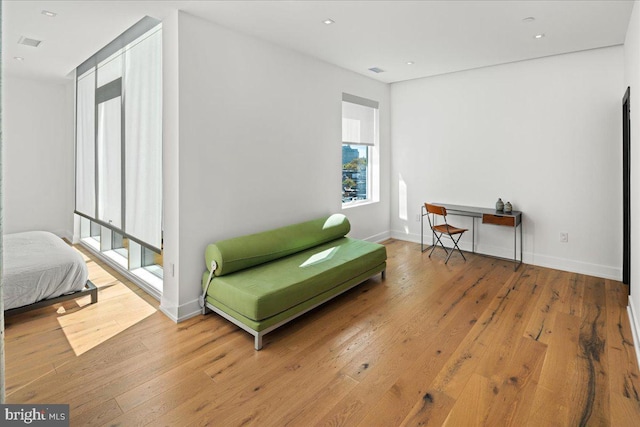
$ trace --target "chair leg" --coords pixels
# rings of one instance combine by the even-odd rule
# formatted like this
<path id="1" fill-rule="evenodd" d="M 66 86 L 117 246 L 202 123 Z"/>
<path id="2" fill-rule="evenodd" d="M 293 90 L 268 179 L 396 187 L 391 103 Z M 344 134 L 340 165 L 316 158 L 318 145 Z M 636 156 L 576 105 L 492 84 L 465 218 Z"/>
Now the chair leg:
<path id="1" fill-rule="evenodd" d="M 439 243 L 439 238 L 435 232 L 436 231 L 432 231 L 433 236 L 436 240 L 436 242 L 431 246 L 431 250 L 429 253 L 428 257 L 432 257 L 431 256 L 433 252 L 437 246 L 438 241 Z"/>
<path id="2" fill-rule="evenodd" d="M 431 256 L 433 252 L 437 246 L 437 242 L 435 243 L 431 246 L 431 251 L 429 253 L 428 257 L 432 257 Z M 435 232 L 434 235 L 435 237 Z"/>
<path id="3" fill-rule="evenodd" d="M 454 245 L 455 249 L 457 249 L 465 261 L 466 261 L 466 256 L 465 258 L 464 254 L 459 247 L 458 243 L 462 236 L 462 234 L 461 233 L 456 241 L 454 241 Z"/>
<path id="4" fill-rule="evenodd" d="M 454 245 L 447 257 L 445 261 L 445 265 L 447 263 L 452 253 L 457 249 L 465 261 L 466 263 L 466 258 L 461 250 L 458 245 L 458 243 L 462 236 L 462 234 L 460 234 L 457 240 L 452 237 L 454 236 L 450 236 L 452 241 L 453 241 Z"/>
<path id="5" fill-rule="evenodd" d="M 432 247 L 432 248 L 428 256 L 430 257 L 437 246 L 438 242 L 446 253 L 448 253 L 448 252 L 443 244 L 441 240 L 442 233 L 439 235 L 438 235 L 434 232 L 433 234 L 435 237 L 437 241 L 436 242 Z"/>
<path id="6" fill-rule="evenodd" d="M 455 249 L 455 240 L 454 243 L 454 247 L 452 247 L 450 251 L 449 251 L 447 256 L 445 260 L 445 264 L 447 264 L 451 256 L 454 253 Z M 453 242 L 453 239 L 452 240 Z"/>

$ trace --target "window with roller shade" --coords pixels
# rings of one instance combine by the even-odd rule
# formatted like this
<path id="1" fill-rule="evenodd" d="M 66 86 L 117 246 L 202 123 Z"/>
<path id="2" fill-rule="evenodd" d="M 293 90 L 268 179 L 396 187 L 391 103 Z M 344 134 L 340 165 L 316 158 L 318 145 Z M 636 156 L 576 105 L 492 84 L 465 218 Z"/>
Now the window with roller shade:
<path id="1" fill-rule="evenodd" d="M 346 207 L 368 202 L 377 201 L 377 152 L 379 125 L 378 102 L 343 93 L 342 109 L 342 205 Z"/>

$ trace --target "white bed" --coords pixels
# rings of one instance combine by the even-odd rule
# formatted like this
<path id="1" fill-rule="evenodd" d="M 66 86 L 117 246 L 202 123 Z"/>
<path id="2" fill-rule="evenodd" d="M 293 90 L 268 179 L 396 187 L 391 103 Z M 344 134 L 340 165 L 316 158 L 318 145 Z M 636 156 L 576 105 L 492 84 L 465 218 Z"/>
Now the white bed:
<path id="1" fill-rule="evenodd" d="M 41 301 L 63 296 L 75 297 L 75 293 L 82 291 L 90 284 L 95 291 L 95 286 L 87 281 L 88 273 L 86 264 L 81 255 L 65 243 L 62 239 L 51 233 L 42 231 L 33 231 L 21 233 L 3 235 L 3 260 L 2 273 L 4 304 L 5 311 L 21 307 L 30 306 Z"/>

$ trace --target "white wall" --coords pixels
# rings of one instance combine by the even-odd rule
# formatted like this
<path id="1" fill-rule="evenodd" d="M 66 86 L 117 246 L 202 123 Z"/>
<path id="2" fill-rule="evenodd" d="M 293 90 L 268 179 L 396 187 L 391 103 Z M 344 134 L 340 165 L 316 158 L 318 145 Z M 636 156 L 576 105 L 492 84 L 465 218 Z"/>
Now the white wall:
<path id="1" fill-rule="evenodd" d="M 3 164 L 4 234 L 32 230 L 44 230 L 53 232 L 62 237 L 73 238 L 74 184 L 74 155 L 72 83 L 45 82 L 5 76 L 3 83 Z"/>
<path id="2" fill-rule="evenodd" d="M 380 102 L 381 190 L 381 202 L 344 211 L 352 222 L 352 237 L 379 239 L 389 234 L 389 86 L 309 57 L 218 26 L 180 11 L 178 16 L 179 36 L 179 181 L 179 213 L 176 218 L 179 224 L 179 296 L 177 317 L 182 318 L 196 310 L 206 245 L 218 240 L 306 220 L 341 210 L 341 99 L 344 92 Z"/>
<path id="3" fill-rule="evenodd" d="M 636 345 L 636 352 L 640 362 L 640 346 L 637 334 L 640 330 L 640 263 L 638 262 L 640 251 L 640 201 L 640 144 L 640 110 L 635 107 L 640 104 L 640 5 L 636 0 L 627 31 L 624 47 L 624 87 L 630 87 L 631 114 L 631 200 L 631 268 L 629 305 L 632 315 L 632 325 L 636 334 L 634 341 Z"/>
<path id="4" fill-rule="evenodd" d="M 622 239 L 621 139 L 621 100 L 624 92 L 623 77 L 623 48 L 619 46 L 527 61 L 393 84 L 391 94 L 393 155 L 392 170 L 392 236 L 419 242 L 420 224 L 415 220 L 423 201 L 436 201 L 492 208 L 499 196 L 524 212 L 524 262 L 533 264 L 617 279 L 621 279 Z M 513 257 L 512 236 L 509 229 L 492 226 L 479 226 L 478 251 Z M 569 243 L 559 243 L 559 232 L 569 232 Z M 472 225 L 467 218 L 456 218 L 455 224 Z M 470 247 L 471 236 L 469 232 L 463 239 L 466 247 Z"/>
<path id="5" fill-rule="evenodd" d="M 182 316 L 179 312 L 180 299 L 179 266 L 179 194 L 178 190 L 180 177 L 179 172 L 179 77 L 178 73 L 179 63 L 179 38 L 178 11 L 174 12 L 163 18 L 163 158 L 163 271 L 163 291 L 161 299 L 160 309 L 169 317 L 174 320 L 178 320 Z"/>

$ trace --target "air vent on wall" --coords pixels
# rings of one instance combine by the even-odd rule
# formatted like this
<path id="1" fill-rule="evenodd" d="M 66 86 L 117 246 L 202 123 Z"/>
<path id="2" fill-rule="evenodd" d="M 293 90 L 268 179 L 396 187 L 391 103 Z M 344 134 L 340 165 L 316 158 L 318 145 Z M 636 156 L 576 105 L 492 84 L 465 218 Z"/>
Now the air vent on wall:
<path id="1" fill-rule="evenodd" d="M 38 47 L 42 42 L 42 41 L 25 37 L 26 36 L 21 36 L 18 42 L 18 44 L 25 45 L 25 46 Z"/>
<path id="2" fill-rule="evenodd" d="M 369 71 L 371 71 L 375 73 L 381 73 L 386 71 L 384 70 L 383 70 L 377 67 L 376 67 L 369 68 Z"/>

